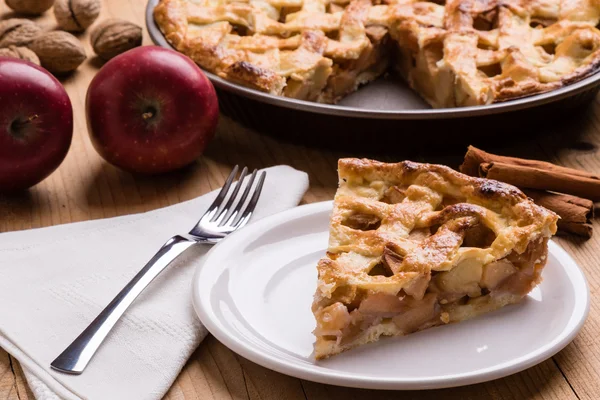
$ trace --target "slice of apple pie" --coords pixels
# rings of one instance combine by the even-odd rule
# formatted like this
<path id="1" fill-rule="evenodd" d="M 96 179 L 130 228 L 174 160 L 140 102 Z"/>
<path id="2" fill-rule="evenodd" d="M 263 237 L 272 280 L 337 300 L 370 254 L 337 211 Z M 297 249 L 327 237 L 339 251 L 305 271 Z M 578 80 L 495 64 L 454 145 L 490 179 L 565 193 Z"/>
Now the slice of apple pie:
<path id="1" fill-rule="evenodd" d="M 392 164 L 362 159 L 341 159 L 338 166 L 340 180 L 330 224 L 330 237 L 327 255 L 318 262 L 318 284 L 312 309 L 317 322 L 315 352 L 316 359 L 324 358 L 365 343 L 376 341 L 381 336 L 403 335 L 438 325 L 465 320 L 519 301 L 541 281 L 541 272 L 546 262 L 548 240 L 556 231 L 557 215 L 528 199 L 518 188 L 497 181 L 469 177 L 442 165 L 421 164 L 408 161 Z"/>

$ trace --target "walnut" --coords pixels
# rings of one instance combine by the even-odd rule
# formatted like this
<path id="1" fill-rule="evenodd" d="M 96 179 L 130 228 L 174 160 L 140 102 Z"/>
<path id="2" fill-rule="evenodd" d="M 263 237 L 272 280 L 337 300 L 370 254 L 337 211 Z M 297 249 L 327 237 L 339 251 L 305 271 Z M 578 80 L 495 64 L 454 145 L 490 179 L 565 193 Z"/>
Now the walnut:
<path id="1" fill-rule="evenodd" d="M 0 57 L 7 57 L 16 58 L 28 61 L 38 65 L 40 65 L 40 61 L 37 55 L 31 50 L 26 47 L 11 46 L 7 48 L 0 48 Z"/>
<path id="2" fill-rule="evenodd" d="M 54 7 L 54 14 L 60 28 L 67 31 L 76 32 L 82 32 L 94 22 L 100 14 L 101 6 L 101 0 L 56 0 Z"/>
<path id="3" fill-rule="evenodd" d="M 101 58 L 105 60 L 109 60 L 117 55 L 133 48 L 141 45 L 142 41 L 142 28 L 128 21 L 117 19 L 109 19 L 103 21 L 92 30 L 91 35 L 91 42 L 94 52 Z"/>
<path id="4" fill-rule="evenodd" d="M 53 6 L 54 0 L 6 0 L 6 5 L 15 11 L 21 13 L 25 14 L 36 15 L 41 14 Z"/>
<path id="5" fill-rule="evenodd" d="M 80 41 L 75 37 L 69 33 L 62 31 L 55 31 L 39 36 L 29 44 L 29 48 L 34 51 L 39 58 L 42 66 L 54 74 L 62 74 L 70 72 L 76 69 L 86 58 L 86 53 Z"/>
<path id="6" fill-rule="evenodd" d="M 32 21 L 25 19 L 14 18 L 9 20 L 0 21 L 0 48 L 7 47 L 12 45 L 17 46 L 26 46 L 41 32 L 41 28 Z"/>

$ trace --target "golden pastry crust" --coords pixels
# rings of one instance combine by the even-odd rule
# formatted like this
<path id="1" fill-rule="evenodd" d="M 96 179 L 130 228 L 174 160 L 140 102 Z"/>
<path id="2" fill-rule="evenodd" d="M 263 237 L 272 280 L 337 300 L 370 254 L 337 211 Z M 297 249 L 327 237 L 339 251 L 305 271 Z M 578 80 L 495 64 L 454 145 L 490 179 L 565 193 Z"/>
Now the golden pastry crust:
<path id="1" fill-rule="evenodd" d="M 600 32 L 596 27 L 600 19 L 600 3 L 590 0 L 565 1 L 559 0 L 499 0 L 495 1 L 471 0 L 447 0 L 445 6 L 438 6 L 438 12 L 430 10 L 426 14 L 438 16 L 429 20 L 427 27 L 423 23 L 411 24 L 392 22 L 390 26 L 392 37 L 397 38 L 400 51 L 407 59 L 414 60 L 415 66 L 400 63 L 399 69 L 413 87 L 434 107 L 451 107 L 481 105 L 513 99 L 553 90 L 572 83 L 596 72 L 600 61 Z M 412 5 L 416 8 L 417 4 L 435 9 L 435 5 L 419 2 Z M 403 6 L 400 1 L 394 14 L 401 15 Z"/>
<path id="2" fill-rule="evenodd" d="M 515 187 L 496 181 L 469 177 L 444 166 L 409 162 L 390 164 L 362 159 L 340 159 L 338 166 L 340 179 L 330 223 L 330 236 L 327 256 L 318 263 L 318 285 L 312 309 L 317 321 L 315 352 L 317 358 L 326 357 L 366 342 L 377 340 L 380 335 L 401 335 L 432 326 L 463 320 L 521 300 L 541 279 L 540 274 L 546 260 L 547 241 L 556 231 L 557 216 L 545 208 L 538 206 Z"/>
<path id="3" fill-rule="evenodd" d="M 247 86 L 273 94 L 313 101 L 332 102 L 336 100 L 327 89 L 328 80 L 344 70 L 343 60 L 357 60 L 372 52 L 373 47 L 384 42 L 381 37 L 370 40 L 363 22 L 371 5 L 370 0 L 356 0 L 347 6 L 339 6 L 344 11 L 326 12 L 331 8 L 326 0 L 289 0 L 273 1 L 217 3 L 211 1 L 161 0 L 154 12 L 155 20 L 169 42 L 179 51 L 189 56 L 204 68 L 222 77 Z M 371 76 L 371 80 L 385 70 L 380 64 L 388 60 L 377 60 L 378 62 L 362 62 L 360 74 L 378 69 L 382 71 Z M 330 32 L 339 37 L 335 39 L 327 37 Z M 363 74 L 362 81 L 368 81 L 368 74 Z"/>
<path id="4" fill-rule="evenodd" d="M 600 20 L 600 3 L 594 0 L 451 0 L 443 2 L 408 0 L 267 0 L 231 2 L 208 0 L 161 0 L 154 11 L 155 20 L 168 41 L 178 50 L 189 56 L 205 69 L 231 81 L 269 93 L 305 100 L 333 103 L 385 72 L 393 54 L 397 54 L 395 67 L 418 93 L 434 107 L 454 107 L 489 104 L 552 90 L 568 85 L 595 72 L 600 64 L 600 32 L 596 27 Z"/>

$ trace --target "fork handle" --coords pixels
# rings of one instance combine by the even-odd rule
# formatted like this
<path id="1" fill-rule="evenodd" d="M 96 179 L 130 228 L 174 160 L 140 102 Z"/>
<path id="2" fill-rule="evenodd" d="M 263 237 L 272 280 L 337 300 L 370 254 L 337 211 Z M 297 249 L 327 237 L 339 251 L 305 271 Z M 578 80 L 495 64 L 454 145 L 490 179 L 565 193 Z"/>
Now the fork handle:
<path id="1" fill-rule="evenodd" d="M 53 369 L 70 374 L 81 374 L 108 334 L 126 310 L 138 296 L 150 283 L 157 276 L 176 258 L 186 250 L 197 242 L 178 235 L 168 240 L 144 267 L 119 293 L 108 305 L 80 335 L 50 364 Z"/>

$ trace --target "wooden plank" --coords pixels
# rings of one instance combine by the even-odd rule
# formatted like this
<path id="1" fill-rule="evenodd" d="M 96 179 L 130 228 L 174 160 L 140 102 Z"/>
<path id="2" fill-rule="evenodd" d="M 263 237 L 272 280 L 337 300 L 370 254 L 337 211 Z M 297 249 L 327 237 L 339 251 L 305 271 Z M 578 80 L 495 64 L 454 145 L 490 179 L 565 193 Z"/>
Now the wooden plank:
<path id="1" fill-rule="evenodd" d="M 448 399 L 474 400 L 487 399 L 553 399 L 557 400 L 568 399 L 577 399 L 575 393 L 566 385 L 561 384 L 559 373 L 552 365 L 553 361 L 549 360 L 523 373 L 514 375 L 501 379 L 480 384 L 446 389 L 422 391 L 379 391 L 345 388 L 302 381 L 308 400 L 339 400 L 358 399 L 383 400 L 400 398 L 405 399 L 434 400 L 443 398 Z"/>
<path id="2" fill-rule="evenodd" d="M 0 348 L 0 400 L 19 400 L 17 389 L 15 373 L 14 374 L 13 367 L 10 357 L 4 350 Z"/>
<path id="3" fill-rule="evenodd" d="M 395 399 L 400 397 L 410 399 L 434 399 L 443 398 L 470 399 L 520 399 L 527 398 L 560 400 L 577 398 L 551 359 L 525 371 L 505 378 L 481 384 L 448 389 L 424 391 L 405 391 L 401 392 L 352 389 L 298 380 L 266 369 L 236 355 L 210 335 L 198 349 L 209 348 L 233 397 L 242 399 L 251 398 L 287 398 L 316 400 L 325 399 Z M 247 395 L 244 391 L 243 385 L 247 385 Z M 244 376 L 240 375 L 240 370 L 244 370 Z M 191 360 L 198 358 L 195 354 Z"/>
<path id="4" fill-rule="evenodd" d="M 36 399 L 28 385 L 22 368 L 18 361 L 12 357 L 10 357 L 12 362 L 13 370 L 15 378 L 15 382 L 19 399 L 20 400 L 33 400 Z"/>

